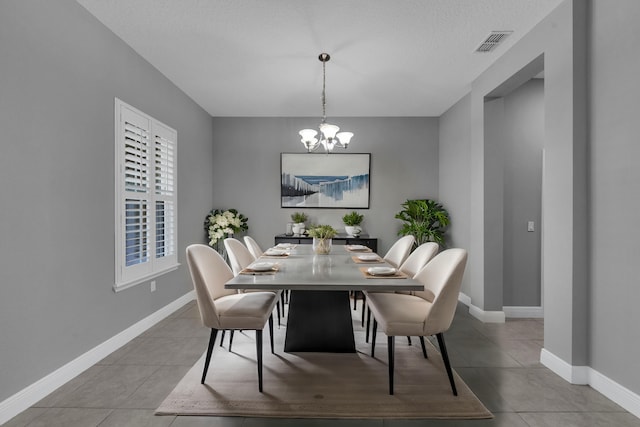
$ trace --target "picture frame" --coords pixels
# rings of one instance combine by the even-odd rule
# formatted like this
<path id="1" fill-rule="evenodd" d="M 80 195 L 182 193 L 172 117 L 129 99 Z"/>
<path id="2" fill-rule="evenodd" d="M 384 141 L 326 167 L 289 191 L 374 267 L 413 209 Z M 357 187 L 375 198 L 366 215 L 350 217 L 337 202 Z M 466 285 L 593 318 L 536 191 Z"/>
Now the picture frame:
<path id="1" fill-rule="evenodd" d="M 371 153 L 320 154 L 306 153 L 281 153 L 281 208 L 359 209 L 368 209 L 370 202 L 370 165 Z"/>

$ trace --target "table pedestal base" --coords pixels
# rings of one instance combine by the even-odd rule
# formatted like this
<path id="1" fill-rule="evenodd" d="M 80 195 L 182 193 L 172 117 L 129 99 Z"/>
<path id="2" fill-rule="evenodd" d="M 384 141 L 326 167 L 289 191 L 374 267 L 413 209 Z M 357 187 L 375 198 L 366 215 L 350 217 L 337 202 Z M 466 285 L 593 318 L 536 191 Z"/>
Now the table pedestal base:
<path id="1" fill-rule="evenodd" d="M 355 345 L 349 297 L 349 291 L 308 291 L 292 290 L 287 322 L 287 327 L 284 352 L 331 352 L 340 353 L 355 352 Z"/>

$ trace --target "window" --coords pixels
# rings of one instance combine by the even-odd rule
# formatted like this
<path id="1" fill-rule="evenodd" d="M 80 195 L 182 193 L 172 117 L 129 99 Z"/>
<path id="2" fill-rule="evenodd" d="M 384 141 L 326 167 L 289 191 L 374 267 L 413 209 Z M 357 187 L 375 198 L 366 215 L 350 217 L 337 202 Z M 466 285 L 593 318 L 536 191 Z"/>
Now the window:
<path id="1" fill-rule="evenodd" d="M 116 246 L 116 278 L 114 290 L 118 291 L 130 287 L 177 268 L 177 194 L 176 177 L 177 135 L 176 131 L 119 100 L 115 99 L 116 147 Z"/>

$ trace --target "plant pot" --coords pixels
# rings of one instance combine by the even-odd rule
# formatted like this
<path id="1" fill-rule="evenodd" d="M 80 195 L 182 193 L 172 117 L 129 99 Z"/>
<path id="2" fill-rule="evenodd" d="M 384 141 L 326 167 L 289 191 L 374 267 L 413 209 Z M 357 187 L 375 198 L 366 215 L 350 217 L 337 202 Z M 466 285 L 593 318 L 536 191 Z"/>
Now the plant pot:
<path id="1" fill-rule="evenodd" d="M 345 226 L 345 232 L 350 236 L 358 236 L 362 231 L 361 227 L 359 226 Z"/>
<path id="2" fill-rule="evenodd" d="M 332 239 L 328 238 L 327 239 L 313 238 L 313 252 L 319 255 L 325 255 L 330 253 L 332 245 Z"/>
<path id="3" fill-rule="evenodd" d="M 305 230 L 305 223 L 294 223 L 292 227 L 293 233 L 297 235 L 303 234 Z"/>

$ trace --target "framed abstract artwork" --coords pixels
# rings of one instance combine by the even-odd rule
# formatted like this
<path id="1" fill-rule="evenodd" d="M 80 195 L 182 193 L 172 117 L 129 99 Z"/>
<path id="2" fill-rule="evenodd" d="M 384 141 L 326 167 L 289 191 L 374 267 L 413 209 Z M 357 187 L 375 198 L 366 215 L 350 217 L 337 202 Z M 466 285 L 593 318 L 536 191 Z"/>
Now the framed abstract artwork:
<path id="1" fill-rule="evenodd" d="M 337 154 L 281 153 L 281 208 L 332 208 L 369 209 L 370 165 L 370 153 Z"/>

